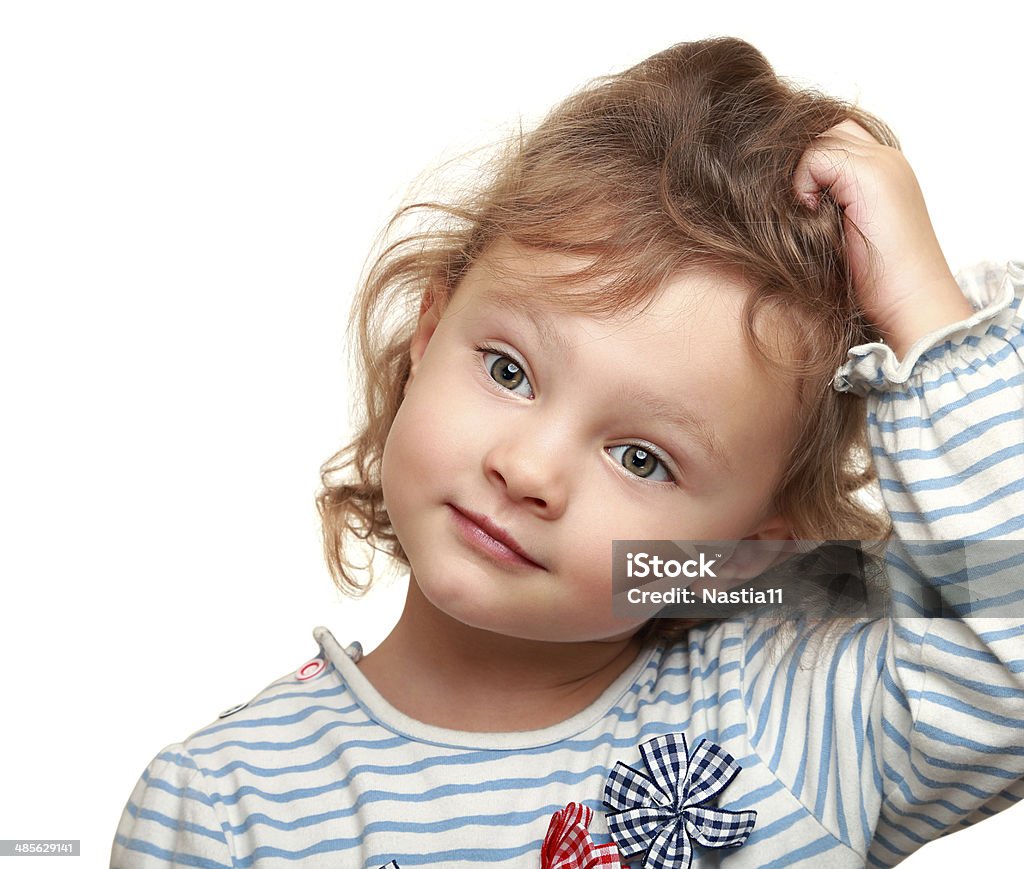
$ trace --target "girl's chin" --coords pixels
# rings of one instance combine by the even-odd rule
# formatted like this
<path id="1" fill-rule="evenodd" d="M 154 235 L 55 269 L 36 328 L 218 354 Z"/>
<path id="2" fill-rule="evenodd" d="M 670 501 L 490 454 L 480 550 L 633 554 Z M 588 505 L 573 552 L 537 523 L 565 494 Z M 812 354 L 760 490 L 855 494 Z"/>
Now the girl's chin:
<path id="1" fill-rule="evenodd" d="M 510 613 L 486 613 L 455 607 L 439 608 L 444 615 L 467 628 L 501 636 L 513 640 L 548 644 L 552 643 L 559 644 L 606 642 L 622 641 L 634 635 L 643 626 L 597 625 L 589 628 L 573 622 L 573 614 L 564 614 L 561 618 L 545 619 L 522 617 L 509 618 Z"/>
<path id="2" fill-rule="evenodd" d="M 644 624 L 602 621 L 600 617 L 581 621 L 579 607 L 558 614 L 535 606 L 531 608 L 523 589 L 508 592 L 492 589 L 489 594 L 479 576 L 474 583 L 472 577 L 460 576 L 458 571 L 449 569 L 436 571 L 426 570 L 418 575 L 413 571 L 411 581 L 423 602 L 443 620 L 449 619 L 464 627 L 518 640 L 546 643 L 580 643 L 621 641 L 635 634 Z"/>

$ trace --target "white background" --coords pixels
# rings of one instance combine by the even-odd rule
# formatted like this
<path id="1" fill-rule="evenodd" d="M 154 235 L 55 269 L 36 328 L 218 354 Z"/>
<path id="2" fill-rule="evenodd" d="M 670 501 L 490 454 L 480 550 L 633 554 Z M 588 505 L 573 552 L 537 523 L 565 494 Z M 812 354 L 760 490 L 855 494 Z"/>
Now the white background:
<path id="1" fill-rule="evenodd" d="M 349 396 L 342 343 L 349 301 L 372 240 L 411 182 L 427 167 L 530 121 L 588 78 L 621 69 L 674 42 L 721 34 L 744 36 L 764 51 L 781 73 L 859 102 L 891 123 L 916 169 L 951 266 L 1024 256 L 1020 45 L 1014 28 L 983 1 L 962 5 L 957 13 L 893 3 L 814 4 L 643 3 L 630 13 L 621 3 L 410 4 L 367 13 L 368 4 L 227 2 L 26 2 L 0 4 L 0 432 L 0 579 L 2 710 L 0 836 L 81 838 L 84 866 L 104 866 L 119 812 L 150 757 L 315 654 L 310 628 L 326 623 L 341 641 L 379 642 L 397 615 L 400 583 L 359 604 L 339 598 L 322 563 L 314 501 L 320 463 L 345 442 Z M 1020 808 L 926 849 L 904 865 L 937 867 L 999 863 L 1019 851 L 1011 833 L 1024 819 Z"/>

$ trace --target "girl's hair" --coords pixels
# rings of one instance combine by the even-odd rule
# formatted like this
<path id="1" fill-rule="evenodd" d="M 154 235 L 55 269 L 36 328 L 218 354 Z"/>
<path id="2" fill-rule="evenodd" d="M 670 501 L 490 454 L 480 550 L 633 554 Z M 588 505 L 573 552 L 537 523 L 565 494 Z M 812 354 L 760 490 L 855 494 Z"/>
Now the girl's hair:
<path id="1" fill-rule="evenodd" d="M 364 593 L 373 577 L 357 578 L 374 550 L 408 564 L 383 504 L 380 471 L 385 441 L 400 404 L 409 372 L 410 338 L 424 297 L 446 302 L 468 270 L 493 243 L 504 238 L 536 250 L 579 256 L 587 265 L 563 279 L 567 284 L 595 281 L 600 291 L 561 294 L 555 303 L 604 315 L 641 307 L 668 280 L 693 267 L 725 270 L 750 288 L 744 311 L 744 337 L 767 366 L 795 383 L 801 410 L 797 438 L 773 499 L 797 538 L 883 540 L 889 533 L 888 518 L 866 506 L 857 491 L 875 479 L 868 456 L 863 398 L 833 391 L 832 378 L 850 346 L 879 338 L 861 315 L 848 268 L 842 211 L 826 194 L 813 212 L 797 200 L 791 184 L 798 161 L 815 137 L 845 119 L 855 119 L 881 142 L 898 148 L 894 135 L 877 119 L 846 103 L 780 80 L 762 54 L 741 39 L 719 38 L 676 45 L 617 75 L 598 79 L 554 108 L 534 131 L 515 137 L 477 190 L 462 194 L 457 202 L 417 202 L 401 207 L 388 226 L 392 234 L 413 218 L 417 225 L 381 250 L 362 281 L 350 327 L 365 401 L 355 439 L 323 464 L 317 504 L 323 523 L 324 553 L 336 585 L 349 594 Z M 359 560 L 349 545 L 364 542 Z"/>

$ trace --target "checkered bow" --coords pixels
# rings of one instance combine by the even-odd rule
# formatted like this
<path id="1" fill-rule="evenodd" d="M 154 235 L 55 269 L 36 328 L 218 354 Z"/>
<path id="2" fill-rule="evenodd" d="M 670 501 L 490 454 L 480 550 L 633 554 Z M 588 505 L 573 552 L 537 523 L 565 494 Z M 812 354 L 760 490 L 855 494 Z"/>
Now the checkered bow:
<path id="1" fill-rule="evenodd" d="M 606 817 L 612 837 L 625 858 L 644 855 L 643 869 L 690 869 L 693 853 L 692 840 L 706 847 L 719 849 L 742 846 L 754 828 L 757 812 L 724 810 L 706 805 L 730 783 L 740 771 L 738 764 L 721 746 L 703 739 L 689 756 L 684 734 L 677 733 L 660 736 L 642 744 L 640 750 L 647 774 L 620 762 L 610 773 L 605 786 L 604 803 L 610 810 Z"/>
<path id="2" fill-rule="evenodd" d="M 541 850 L 541 869 L 597 869 L 601 867 L 620 867 L 617 848 L 612 844 L 595 845 L 590 838 L 588 828 L 594 812 L 589 808 L 571 801 L 567 806 L 553 814 Z"/>

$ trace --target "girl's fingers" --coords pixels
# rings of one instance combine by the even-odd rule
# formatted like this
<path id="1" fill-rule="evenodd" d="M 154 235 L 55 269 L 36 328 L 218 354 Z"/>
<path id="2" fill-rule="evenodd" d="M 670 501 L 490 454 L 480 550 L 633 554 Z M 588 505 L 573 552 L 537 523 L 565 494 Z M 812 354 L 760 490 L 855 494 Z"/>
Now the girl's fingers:
<path id="1" fill-rule="evenodd" d="M 850 158 L 850 152 L 840 143 L 824 142 L 805 151 L 793 175 L 793 189 L 798 199 L 811 209 L 817 209 L 821 192 L 829 190 L 834 193 L 836 188 L 841 186 L 845 166 Z"/>
<path id="2" fill-rule="evenodd" d="M 802 156 L 794 173 L 793 188 L 798 199 L 810 208 L 816 209 L 822 191 L 829 190 L 842 206 L 846 205 L 844 194 L 849 176 L 849 164 L 866 145 L 879 146 L 877 140 L 859 124 L 852 120 L 845 120 L 819 135 L 812 146 L 808 148 Z"/>

